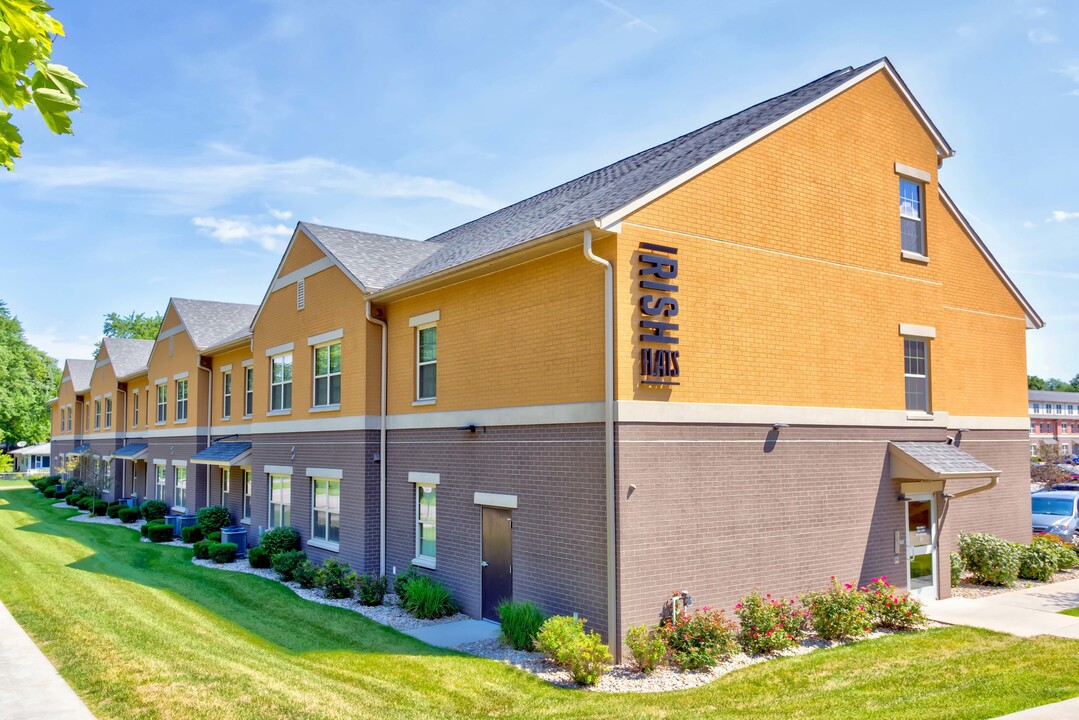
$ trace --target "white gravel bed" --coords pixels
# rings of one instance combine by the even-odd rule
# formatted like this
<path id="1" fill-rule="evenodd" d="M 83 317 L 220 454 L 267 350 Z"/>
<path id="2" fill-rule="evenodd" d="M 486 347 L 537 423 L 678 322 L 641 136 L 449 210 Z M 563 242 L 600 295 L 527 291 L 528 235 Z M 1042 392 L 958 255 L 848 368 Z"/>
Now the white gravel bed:
<path id="1" fill-rule="evenodd" d="M 470 619 L 466 615 L 459 613 L 455 615 L 437 619 L 419 619 L 412 616 L 398 604 L 397 597 L 392 592 L 386 594 L 383 604 L 378 606 L 362 606 L 356 598 L 346 599 L 334 599 L 326 598 L 319 589 L 303 589 L 295 582 L 281 582 L 300 597 L 313 602 L 349 610 L 356 612 L 374 621 L 398 630 L 407 630 Z M 255 575 L 280 582 L 277 573 L 271 569 L 252 568 L 246 559 L 238 559 L 231 563 L 219 564 L 209 560 L 192 559 L 192 563 L 200 566 Z"/>
<path id="2" fill-rule="evenodd" d="M 184 543 L 181 538 L 174 538 L 172 541 L 155 543 L 156 545 L 165 546 L 173 546 L 191 548 L 193 547 L 193 543 Z M 148 543 L 153 542 L 148 538 L 141 536 L 140 541 L 144 543 Z"/>
<path id="3" fill-rule="evenodd" d="M 138 530 L 145 521 L 140 519 L 133 523 L 124 523 L 118 519 L 110 518 L 107 516 L 94 516 L 87 513 L 80 513 L 67 519 L 69 521 L 105 525 L 113 525 L 125 527 L 136 530 Z"/>
<path id="4" fill-rule="evenodd" d="M 51 506 L 57 508 L 75 509 L 81 512 L 88 512 L 68 504 L 64 499 L 60 501 L 55 503 Z"/>
<path id="5" fill-rule="evenodd" d="M 1050 580 L 1045 582 L 1041 581 L 1020 579 L 1011 587 L 990 586 L 973 584 L 968 579 L 964 579 L 958 587 L 953 587 L 952 596 L 973 599 L 1012 592 L 1019 590 L 1044 586 L 1060 582 L 1079 579 L 1079 567 L 1057 572 Z"/>

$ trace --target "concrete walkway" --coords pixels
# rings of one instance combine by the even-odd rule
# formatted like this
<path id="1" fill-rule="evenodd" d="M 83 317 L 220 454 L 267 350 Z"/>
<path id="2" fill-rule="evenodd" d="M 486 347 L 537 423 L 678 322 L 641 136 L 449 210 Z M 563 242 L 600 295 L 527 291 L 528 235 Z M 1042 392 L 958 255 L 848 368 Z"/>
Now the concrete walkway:
<path id="1" fill-rule="evenodd" d="M 1064 701 L 1037 707 L 1000 717 L 996 720 L 1062 720 L 1079 717 L 1079 697 Z"/>
<path id="2" fill-rule="evenodd" d="M 95 720 L 93 715 L 16 621 L 4 605 L 0 603 L 0 710 L 0 716 L 6 720 Z"/>
<path id="3" fill-rule="evenodd" d="M 1026 637 L 1048 635 L 1079 640 L 1079 617 L 1060 615 L 1060 611 L 1079 607 L 1079 579 L 1064 582 L 994 595 L 976 599 L 952 598 L 926 603 L 925 608 L 927 616 L 932 620 L 951 625 L 967 625 Z"/>
<path id="4" fill-rule="evenodd" d="M 402 630 L 402 632 L 433 646 L 447 648 L 466 643 L 495 638 L 500 634 L 500 626 L 492 622 L 469 619 L 439 624 L 408 630 Z"/>

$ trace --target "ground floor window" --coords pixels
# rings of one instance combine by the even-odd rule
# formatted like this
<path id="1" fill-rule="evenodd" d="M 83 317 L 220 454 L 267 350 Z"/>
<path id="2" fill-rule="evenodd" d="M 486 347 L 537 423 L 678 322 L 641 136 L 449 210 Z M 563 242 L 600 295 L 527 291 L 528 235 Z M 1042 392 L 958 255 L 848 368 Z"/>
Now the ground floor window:
<path id="1" fill-rule="evenodd" d="M 252 485 L 250 472 L 244 469 L 243 474 L 243 497 L 242 520 L 250 522 L 251 516 Z"/>
<path id="2" fill-rule="evenodd" d="M 174 466 L 174 473 L 175 490 L 174 499 L 174 506 L 179 507 L 185 507 L 187 482 L 186 466 Z"/>
<path id="3" fill-rule="evenodd" d="M 430 485 L 416 484 L 417 525 L 416 542 L 416 557 L 435 561 L 436 557 L 436 485 Z"/>
<path id="4" fill-rule="evenodd" d="M 340 480 L 332 479 L 312 478 L 312 539 L 327 542 L 336 546 L 339 542 L 340 520 Z"/>
<path id="5" fill-rule="evenodd" d="M 287 475 L 270 475 L 270 507 L 269 528 L 290 527 L 290 511 L 291 477 Z"/>
<path id="6" fill-rule="evenodd" d="M 160 464 L 155 466 L 156 476 L 156 484 L 155 499 L 163 500 L 165 495 L 166 477 L 166 470 L 165 466 Z"/>
<path id="7" fill-rule="evenodd" d="M 229 506 L 230 484 L 230 469 L 222 469 L 221 501 L 221 505 L 228 509 Z"/>
<path id="8" fill-rule="evenodd" d="M 1065 456 L 1069 455 L 1069 446 L 1067 443 L 1063 443 L 1062 445 L 1061 443 L 1061 454 Z"/>

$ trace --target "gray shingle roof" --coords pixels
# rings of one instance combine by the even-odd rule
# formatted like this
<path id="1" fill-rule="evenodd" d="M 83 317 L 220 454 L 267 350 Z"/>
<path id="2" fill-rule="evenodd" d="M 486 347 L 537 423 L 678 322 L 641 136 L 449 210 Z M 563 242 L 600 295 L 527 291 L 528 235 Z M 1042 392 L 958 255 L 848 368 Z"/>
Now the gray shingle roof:
<path id="1" fill-rule="evenodd" d="M 399 285 L 479 258 L 611 213 L 693 168 L 772 123 L 817 100 L 853 77 L 876 64 L 878 60 L 860 67 L 838 70 L 792 91 L 766 101 L 699 129 L 480 218 L 430 238 L 428 242 L 438 243 L 442 248 L 395 279 L 389 286 Z"/>
<path id="2" fill-rule="evenodd" d="M 118 378 L 128 376 L 137 371 L 146 367 L 155 342 L 153 340 L 117 338 L 105 337 L 103 342 L 115 374 Z"/>
<path id="3" fill-rule="evenodd" d="M 90 444 L 85 443 L 74 447 L 71 452 L 71 454 L 79 455 L 84 454 L 90 452 L 91 448 Z"/>
<path id="4" fill-rule="evenodd" d="M 439 250 L 441 246 L 414 240 L 318 225 L 301 221 L 298 226 L 307 234 L 318 241 L 344 265 L 346 269 L 370 291 L 384 288 L 408 270 Z"/>
<path id="5" fill-rule="evenodd" d="M 232 461 L 251 450 L 252 446 L 252 442 L 217 442 L 193 455 L 191 459 L 192 462 L 223 462 L 227 463 Z"/>
<path id="6" fill-rule="evenodd" d="M 943 442 L 893 442 L 892 445 L 914 460 L 941 475 L 971 474 L 980 473 L 988 476 L 997 475 L 999 472 L 957 447 Z"/>
<path id="7" fill-rule="evenodd" d="M 148 447 L 148 443 L 130 443 L 125 445 L 112 453 L 113 458 L 124 459 L 136 459 L 146 452 Z"/>
<path id="8" fill-rule="evenodd" d="M 67 359 L 67 365 L 73 388 L 76 391 L 89 389 L 91 382 L 92 376 L 96 363 L 94 360 L 73 359 Z"/>
<path id="9" fill-rule="evenodd" d="M 247 331 L 258 308 L 256 305 L 176 298 L 172 298 L 171 302 L 189 334 L 193 343 L 200 351 L 219 344 L 226 339 Z"/>

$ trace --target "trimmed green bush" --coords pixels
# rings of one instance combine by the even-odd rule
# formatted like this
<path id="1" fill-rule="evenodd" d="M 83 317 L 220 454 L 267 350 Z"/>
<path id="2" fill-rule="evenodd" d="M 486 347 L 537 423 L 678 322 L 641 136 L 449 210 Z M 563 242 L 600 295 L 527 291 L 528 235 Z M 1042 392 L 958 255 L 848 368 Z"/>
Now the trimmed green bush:
<path id="1" fill-rule="evenodd" d="M 43 493 L 46 498 L 54 498 L 56 492 L 54 487 L 46 487 Z"/>
<path id="2" fill-rule="evenodd" d="M 1057 556 L 1055 551 L 1046 543 L 1033 542 L 1029 545 L 1017 544 L 1020 562 L 1018 574 L 1019 578 L 1030 580 L 1047 581 L 1057 572 Z"/>
<path id="3" fill-rule="evenodd" d="M 406 598 L 402 604 L 406 611 L 419 619 L 435 619 L 455 614 L 457 607 L 450 591 L 444 586 L 442 582 L 424 575 L 420 575 L 407 583 Z"/>
<path id="4" fill-rule="evenodd" d="M 555 662 L 568 670 L 575 682 L 584 685 L 595 685 L 613 660 L 608 647 L 604 644 L 598 633 L 584 631 L 584 619 L 561 616 L 557 616 L 547 619 L 538 631 L 535 646 Z"/>
<path id="5" fill-rule="evenodd" d="M 214 531 L 206 534 L 206 539 L 210 540 L 213 542 L 220 542 L 222 537 L 220 531 Z"/>
<path id="6" fill-rule="evenodd" d="M 322 589 L 326 597 L 332 599 L 344 599 L 353 597 L 357 581 L 357 577 L 347 562 L 342 562 L 334 558 L 329 558 L 323 564 L 318 573 L 317 583 Z"/>
<path id="7" fill-rule="evenodd" d="M 211 559 L 216 563 L 220 564 L 231 563 L 236 559 L 237 547 L 236 543 L 212 543 L 209 548 L 209 554 Z"/>
<path id="8" fill-rule="evenodd" d="M 123 523 L 128 524 L 134 523 L 139 519 L 140 515 L 138 508 L 121 507 L 118 512 L 118 517 Z"/>
<path id="9" fill-rule="evenodd" d="M 406 571 L 394 577 L 393 584 L 394 592 L 397 597 L 400 604 L 402 605 L 406 602 L 409 583 L 414 580 L 420 577 L 414 566 L 410 564 Z"/>
<path id="10" fill-rule="evenodd" d="M 157 543 L 166 542 L 170 542 L 173 538 L 174 529 L 172 525 L 161 522 L 151 522 L 146 525 L 146 536 L 151 541 Z"/>
<path id="11" fill-rule="evenodd" d="M 318 586 L 320 573 L 319 566 L 307 559 L 297 567 L 293 572 L 293 578 L 303 589 L 312 589 Z"/>
<path id="12" fill-rule="evenodd" d="M 388 581 L 386 577 L 373 574 L 360 574 L 357 579 L 357 593 L 360 604 L 366 606 L 375 606 L 382 605 L 388 586 Z"/>
<path id="13" fill-rule="evenodd" d="M 70 506 L 77 507 L 79 502 L 84 496 L 80 494 L 76 493 L 71 493 L 66 499 L 68 505 Z"/>
<path id="14" fill-rule="evenodd" d="M 1062 539 L 1054 535 L 1048 534 L 1040 534 L 1033 537 L 1032 544 L 1043 546 L 1051 552 L 1054 557 L 1057 570 L 1066 570 L 1075 567 L 1079 562 L 1079 557 L 1076 553 L 1076 545 L 1065 543 Z"/>
<path id="15" fill-rule="evenodd" d="M 657 631 L 663 639 L 669 650 L 671 662 L 686 670 L 695 670 L 714 667 L 721 661 L 726 660 L 739 649 L 735 637 L 736 629 L 734 623 L 726 617 L 722 610 L 717 610 L 706 607 L 693 613 L 684 612 L 675 619 L 669 616 L 663 619 Z"/>
<path id="16" fill-rule="evenodd" d="M 258 544 L 264 548 L 271 558 L 278 553 L 286 552 L 299 549 L 300 541 L 300 537 L 299 533 L 291 528 L 283 528 L 271 529 L 263 533 Z"/>
<path id="17" fill-rule="evenodd" d="M 220 505 L 213 505 L 197 510 L 196 514 L 198 527 L 200 527 L 204 536 L 208 536 L 210 533 L 218 531 L 231 524 L 231 515 L 227 508 Z"/>
<path id="18" fill-rule="evenodd" d="M 64 490 L 54 492 L 53 498 L 58 500 L 62 499 L 66 499 L 70 494 L 67 490 Z"/>
<path id="19" fill-rule="evenodd" d="M 119 516 L 120 506 L 116 505 L 109 505 L 106 509 L 106 515 L 110 518 L 114 519 L 118 519 Z"/>
<path id="20" fill-rule="evenodd" d="M 954 589 L 961 583 L 962 577 L 966 572 L 966 568 L 961 556 L 956 551 L 949 554 L 950 568 L 951 585 Z"/>
<path id="21" fill-rule="evenodd" d="M 181 538 L 184 543 L 193 543 L 204 539 L 202 528 L 196 525 L 181 528 Z"/>
<path id="22" fill-rule="evenodd" d="M 536 635 L 546 619 L 545 614 L 533 603 L 529 601 L 502 601 L 497 609 L 501 625 L 501 637 L 506 644 L 517 650 L 530 650 L 534 648 Z"/>
<path id="23" fill-rule="evenodd" d="M 975 583 L 989 585 L 1012 586 L 1018 577 L 1021 562 L 1019 546 L 991 535 L 980 533 L 960 534 L 959 541 L 959 551 L 966 568 Z"/>
<path id="24" fill-rule="evenodd" d="M 109 506 L 107 502 L 103 500 L 98 500 L 94 502 L 92 511 L 95 516 L 105 516 L 107 512 Z"/>
<path id="25" fill-rule="evenodd" d="M 195 559 L 210 560 L 210 548 L 213 543 L 207 539 L 203 539 L 193 543 L 193 551 Z"/>
<path id="26" fill-rule="evenodd" d="M 141 513 L 144 519 L 150 522 L 157 520 L 162 520 L 168 512 L 168 506 L 164 501 L 158 500 L 148 500 L 141 505 Z"/>
<path id="27" fill-rule="evenodd" d="M 266 569 L 271 567 L 271 558 L 264 548 L 260 546 L 251 547 L 247 552 L 247 557 L 249 564 L 252 568 L 257 568 Z"/>
<path id="28" fill-rule="evenodd" d="M 81 510 L 88 511 L 91 509 L 95 500 L 92 496 L 85 496 L 78 501 L 77 505 Z"/>
<path id="29" fill-rule="evenodd" d="M 660 635 L 645 625 L 631 627 L 626 636 L 626 644 L 630 651 L 632 658 L 632 664 L 641 672 L 647 674 L 653 672 L 658 665 L 663 660 L 667 653 L 666 645 Z"/>
<path id="30" fill-rule="evenodd" d="M 147 538 L 149 537 L 149 529 L 150 523 L 144 523 L 140 528 L 140 533 L 142 537 Z"/>
<path id="31" fill-rule="evenodd" d="M 270 561 L 273 568 L 278 574 L 282 581 L 293 581 L 293 571 L 307 559 L 306 554 L 300 550 L 285 551 L 271 556 Z"/>

